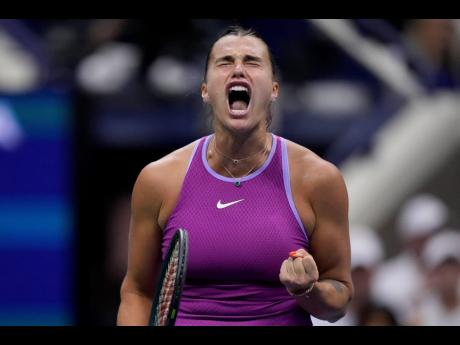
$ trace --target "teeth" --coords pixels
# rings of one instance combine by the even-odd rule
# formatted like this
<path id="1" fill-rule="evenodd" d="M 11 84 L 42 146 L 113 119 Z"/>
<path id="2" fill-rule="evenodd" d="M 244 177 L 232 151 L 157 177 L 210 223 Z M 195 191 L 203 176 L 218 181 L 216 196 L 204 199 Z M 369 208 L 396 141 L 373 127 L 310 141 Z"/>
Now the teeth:
<path id="1" fill-rule="evenodd" d="M 245 86 L 236 85 L 234 87 L 233 85 L 230 89 L 230 91 L 244 91 L 248 92 L 248 88 L 244 87 Z"/>

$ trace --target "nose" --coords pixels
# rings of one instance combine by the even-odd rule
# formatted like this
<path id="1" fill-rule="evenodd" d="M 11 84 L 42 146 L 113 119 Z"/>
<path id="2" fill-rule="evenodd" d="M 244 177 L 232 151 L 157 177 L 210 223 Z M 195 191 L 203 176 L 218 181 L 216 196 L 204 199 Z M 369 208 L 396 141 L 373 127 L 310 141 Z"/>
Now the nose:
<path id="1" fill-rule="evenodd" d="M 243 77 L 244 75 L 244 68 L 242 63 L 241 62 L 237 62 L 233 71 L 233 77 Z"/>

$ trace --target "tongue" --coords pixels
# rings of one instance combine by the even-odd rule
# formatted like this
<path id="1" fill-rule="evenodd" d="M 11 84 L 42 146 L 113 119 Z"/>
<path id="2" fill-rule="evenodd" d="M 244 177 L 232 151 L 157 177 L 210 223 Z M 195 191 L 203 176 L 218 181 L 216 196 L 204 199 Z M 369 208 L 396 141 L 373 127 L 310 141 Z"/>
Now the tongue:
<path id="1" fill-rule="evenodd" d="M 234 101 L 230 106 L 232 110 L 246 110 L 248 106 L 248 104 L 246 102 L 242 101 Z"/>

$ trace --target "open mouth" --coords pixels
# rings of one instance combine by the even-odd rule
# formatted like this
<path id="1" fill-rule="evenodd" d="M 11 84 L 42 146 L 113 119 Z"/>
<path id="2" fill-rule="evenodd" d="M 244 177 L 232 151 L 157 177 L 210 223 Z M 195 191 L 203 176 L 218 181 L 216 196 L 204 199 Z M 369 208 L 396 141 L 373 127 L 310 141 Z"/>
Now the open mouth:
<path id="1" fill-rule="evenodd" d="M 250 101 L 250 92 L 248 87 L 241 85 L 234 85 L 229 88 L 228 97 L 228 101 L 229 107 L 232 113 L 238 114 L 242 114 L 246 112 L 248 108 Z"/>

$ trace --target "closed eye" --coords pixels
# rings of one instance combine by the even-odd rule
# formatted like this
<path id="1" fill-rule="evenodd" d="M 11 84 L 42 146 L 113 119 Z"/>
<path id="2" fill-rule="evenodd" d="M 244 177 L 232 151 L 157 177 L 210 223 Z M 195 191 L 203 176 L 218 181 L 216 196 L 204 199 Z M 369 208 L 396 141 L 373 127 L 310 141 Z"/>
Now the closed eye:
<path id="1" fill-rule="evenodd" d="M 225 57 L 218 58 L 216 61 L 216 65 L 219 66 L 225 66 L 230 65 L 234 63 L 234 61 L 233 57 L 229 56 L 223 56 Z"/>
<path id="2" fill-rule="evenodd" d="M 243 62 L 245 65 L 252 66 L 261 66 L 263 61 L 262 59 L 256 56 L 247 55 L 243 57 Z M 224 56 L 219 58 L 215 61 L 216 66 L 226 66 L 231 65 L 235 63 L 235 61 L 234 57 L 230 56 Z"/>
<path id="3" fill-rule="evenodd" d="M 258 58 L 260 57 L 252 56 L 246 56 L 244 60 L 245 64 L 252 66 L 260 66 L 262 63 L 262 59 Z"/>

